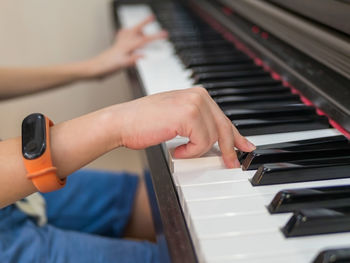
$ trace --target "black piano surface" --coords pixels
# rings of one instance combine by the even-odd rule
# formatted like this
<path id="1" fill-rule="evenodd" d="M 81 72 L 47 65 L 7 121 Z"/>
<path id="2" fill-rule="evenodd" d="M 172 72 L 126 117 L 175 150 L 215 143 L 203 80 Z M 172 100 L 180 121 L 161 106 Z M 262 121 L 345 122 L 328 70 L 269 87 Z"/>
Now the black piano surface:
<path id="1" fill-rule="evenodd" d="M 162 11 L 165 3 L 173 2 L 189 10 L 194 16 L 208 24 L 234 44 L 240 47 L 241 51 L 249 56 L 255 63 L 276 76 L 277 80 L 282 81 L 283 85 L 297 92 L 301 97 L 303 102 L 317 108 L 318 113 L 325 113 L 333 125 L 346 133 L 350 131 L 350 78 L 347 74 L 350 69 L 350 65 L 346 63 L 339 68 L 333 64 L 331 57 L 329 64 L 315 57 L 317 54 L 299 48 L 279 36 L 274 34 L 257 21 L 250 21 L 244 5 L 240 6 L 240 1 L 227 0 L 183 1 L 143 1 L 113 1 L 113 15 L 120 4 L 141 3 L 150 4 L 157 16 Z M 146 176 L 149 193 L 152 201 L 152 208 L 158 236 L 158 243 L 161 248 L 162 262 L 196 262 L 197 259 L 172 180 L 161 146 L 154 146 L 146 150 L 149 168 Z M 136 69 L 132 68 L 127 70 L 136 98 L 145 95 L 141 80 Z M 334 34 L 348 41 L 350 39 L 345 26 L 340 29 L 336 29 Z M 319 25 L 318 21 L 308 18 L 304 12 L 299 19 L 304 20 L 311 19 L 307 22 L 323 29 L 323 25 Z M 282 9 L 283 4 L 279 3 L 272 8 Z M 198 74 L 202 78 L 211 78 L 212 76 Z M 225 61 L 221 61 L 223 65 L 230 64 Z M 262 21 L 266 14 L 261 13 Z M 268 1 L 270 6 L 272 2 L 281 2 L 279 1 Z M 191 61 L 187 63 L 197 63 L 198 61 Z M 224 43 L 221 48 L 225 49 L 226 45 Z M 211 82 L 209 81 L 208 88 L 209 92 Z M 332 33 L 329 27 L 326 31 Z M 293 10 L 293 14 L 296 14 L 297 10 Z M 294 38 L 301 38 L 297 34 Z M 116 19 L 118 26 L 118 17 Z M 289 12 L 286 8 L 285 12 Z"/>

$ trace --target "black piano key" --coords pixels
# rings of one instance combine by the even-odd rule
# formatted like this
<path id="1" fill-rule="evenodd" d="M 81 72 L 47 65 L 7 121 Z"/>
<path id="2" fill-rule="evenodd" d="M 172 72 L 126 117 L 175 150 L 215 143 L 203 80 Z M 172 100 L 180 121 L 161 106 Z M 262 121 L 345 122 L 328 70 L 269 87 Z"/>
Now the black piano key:
<path id="1" fill-rule="evenodd" d="M 223 111 L 235 109 L 243 109 L 241 108 L 250 109 L 262 109 L 272 107 L 280 107 L 289 106 L 300 105 L 304 105 L 300 99 L 295 97 L 291 99 L 290 99 L 267 101 L 262 100 L 260 101 L 250 101 L 246 102 L 234 103 L 219 105 L 219 106 L 222 110 Z M 243 96 L 246 96 L 250 94 L 247 94 Z M 280 93 L 283 94 L 288 94 L 286 93 Z"/>
<path id="2" fill-rule="evenodd" d="M 179 52 L 179 51 L 188 49 L 189 48 L 199 48 L 197 49 L 206 48 L 217 48 L 215 49 L 224 48 L 229 48 L 233 46 L 229 43 L 225 41 L 212 41 L 202 42 L 196 41 L 192 41 L 190 42 L 174 42 L 175 49 Z"/>
<path id="3" fill-rule="evenodd" d="M 236 55 L 245 54 L 240 51 L 236 49 L 233 47 L 229 48 L 225 48 L 215 49 L 211 48 L 203 49 L 188 49 L 178 52 L 179 56 L 184 57 L 189 57 L 187 58 L 195 57 L 216 56 L 232 55 Z"/>
<path id="4" fill-rule="evenodd" d="M 325 208 L 303 209 L 294 213 L 293 215 L 287 223 L 281 230 L 286 238 L 294 237 L 314 235 L 333 233 L 347 232 L 350 231 L 350 206 L 345 206 L 345 207 L 329 209 Z"/>
<path id="5" fill-rule="evenodd" d="M 194 82 L 199 83 L 205 81 L 212 81 L 219 80 L 230 79 L 238 77 L 262 76 L 269 76 L 269 73 L 260 68 L 261 69 L 249 70 L 240 71 L 224 72 L 216 72 L 197 74 L 194 78 Z"/>
<path id="6" fill-rule="evenodd" d="M 316 257 L 314 261 L 311 263 L 349 263 L 350 261 L 350 248 L 339 248 L 337 249 L 330 249 L 321 251 Z"/>
<path id="7" fill-rule="evenodd" d="M 195 77 L 196 74 L 211 72 L 229 72 L 237 70 L 252 70 L 260 68 L 260 67 L 256 65 L 251 61 L 247 61 L 240 63 L 236 63 L 228 65 L 221 65 L 203 66 L 193 67 L 191 68 L 192 72 L 193 72 L 192 77 Z"/>
<path id="8" fill-rule="evenodd" d="M 277 93 L 280 94 L 290 93 L 291 92 L 289 88 L 282 86 L 261 86 L 263 87 L 258 87 L 238 88 L 232 88 L 220 89 L 208 90 L 209 95 L 213 97 L 222 96 L 233 96 L 250 95 L 254 94 L 253 95 Z"/>
<path id="9" fill-rule="evenodd" d="M 319 116 L 309 117 L 311 116 L 301 117 L 297 116 L 297 117 L 280 118 L 270 119 L 257 119 L 237 120 L 232 122 L 240 132 L 242 135 L 246 136 L 259 135 L 289 132 L 302 131 L 322 129 L 329 128 L 328 119 L 323 116 Z"/>
<path id="10" fill-rule="evenodd" d="M 273 101 L 279 101 L 295 99 L 297 101 L 299 101 L 299 95 L 289 93 L 291 94 L 265 94 L 250 96 L 225 96 L 215 97 L 213 98 L 216 103 L 220 106 L 230 104 L 234 104 L 252 102 L 257 102 L 262 101 L 266 103 L 266 102 Z"/>
<path id="11" fill-rule="evenodd" d="M 217 57 L 199 58 L 189 59 L 188 61 L 184 61 L 184 65 L 188 68 L 200 66 L 215 65 L 222 65 L 238 63 L 249 61 L 251 60 L 251 59 L 244 55 L 236 55 L 238 56 L 226 57 Z"/>
<path id="12" fill-rule="evenodd" d="M 273 214 L 278 213 L 292 212 L 297 210 L 309 208 L 334 208 L 343 206 L 350 205 L 350 185 L 341 185 L 343 186 L 319 187 L 312 188 L 292 189 L 286 189 L 281 191 L 277 193 L 271 202 L 267 207 L 269 212 Z"/>
<path id="13" fill-rule="evenodd" d="M 184 55 L 183 52 L 179 53 L 178 56 L 183 60 L 184 64 L 188 64 L 192 62 L 196 62 L 201 66 L 202 66 L 200 63 L 201 61 L 204 67 L 207 64 L 214 64 L 216 63 L 221 64 L 225 64 L 230 58 L 234 62 L 238 59 L 243 59 L 241 58 L 247 59 L 248 57 L 244 54 L 240 52 L 226 52 L 222 54 L 214 54 L 216 53 L 210 54 L 215 50 L 202 50 L 204 51 L 198 50 L 201 51 L 196 54 L 191 53 L 191 54 Z M 196 68 L 196 65 L 191 66 Z"/>
<path id="14" fill-rule="evenodd" d="M 342 158 L 330 158 L 326 160 L 309 160 L 289 162 L 265 164 L 259 167 L 251 180 L 251 184 L 254 186 L 268 185 L 289 183 L 302 182 L 321 180 L 326 180 L 344 178 L 350 178 L 349 168 L 350 170 L 350 157 L 346 156 Z"/>
<path id="15" fill-rule="evenodd" d="M 190 41 L 188 42 L 203 41 L 224 41 L 224 40 L 221 35 L 216 34 L 211 33 L 213 32 L 207 33 L 199 31 L 198 32 L 194 31 L 181 32 L 170 30 L 168 30 L 169 38 L 170 41 L 175 43 L 179 42 Z"/>
<path id="16" fill-rule="evenodd" d="M 284 150 L 311 149 L 329 148 L 334 147 L 339 147 L 349 143 L 349 141 L 345 136 L 341 135 L 337 135 L 335 136 L 330 136 L 318 138 L 303 140 L 293 141 L 280 143 L 261 145 L 263 146 L 258 146 L 259 149 L 274 149 L 276 148 Z"/>
<path id="17" fill-rule="evenodd" d="M 224 40 L 221 35 L 218 34 L 214 32 L 214 33 L 210 31 L 206 32 L 200 31 L 190 30 L 185 32 L 181 32 L 176 30 L 168 30 L 169 35 L 169 39 L 173 42 L 177 42 L 190 41 L 192 42 L 201 40 L 204 41 L 224 41 Z"/>
<path id="18" fill-rule="evenodd" d="M 239 131 L 243 136 L 250 136 L 261 135 L 272 134 L 290 132 L 306 131 L 313 130 L 324 129 L 329 128 L 329 125 L 328 125 L 324 123 L 313 120 L 309 122 L 297 122 L 293 121 L 293 123 L 282 123 L 278 124 L 276 123 L 269 125 L 261 125 L 257 128 L 248 127 L 240 128 Z"/>
<path id="19" fill-rule="evenodd" d="M 189 28 L 184 31 L 181 31 L 177 28 L 171 29 L 173 28 L 168 28 L 167 31 L 168 32 L 170 41 L 174 42 L 175 43 L 179 42 L 179 43 L 187 41 L 192 41 L 190 42 L 199 41 L 225 41 L 223 37 L 212 31 L 198 28 Z"/>
<path id="20" fill-rule="evenodd" d="M 208 82 L 202 83 L 202 86 L 207 89 L 215 89 L 224 88 L 245 87 L 259 86 L 266 85 L 279 85 L 283 84 L 281 82 L 270 77 L 261 77 L 263 78 L 258 78 L 239 80 L 232 81 L 212 82 Z"/>
<path id="21" fill-rule="evenodd" d="M 318 159 L 322 159 L 335 157 L 348 156 L 350 157 L 350 148 L 340 147 L 335 148 L 328 148 L 309 150 L 299 150 L 289 151 L 277 149 L 264 149 L 256 150 L 248 154 L 246 158 L 242 161 L 242 170 L 253 170 L 258 169 L 261 165 L 269 163 L 276 163 L 294 161 L 299 160 Z"/>
<path id="22" fill-rule="evenodd" d="M 230 56 L 242 54 L 243 53 L 239 51 L 231 48 L 232 49 L 214 49 L 200 50 L 196 49 L 192 50 L 185 50 L 179 53 L 178 55 L 182 58 L 194 58 L 210 56 L 226 56 L 226 55 Z"/>
<path id="23" fill-rule="evenodd" d="M 233 46 L 227 45 L 229 46 L 217 46 L 219 47 L 213 46 L 195 47 L 189 47 L 185 49 L 181 49 L 176 52 L 179 56 L 186 56 L 186 54 L 200 53 L 204 54 L 208 53 L 223 52 L 232 52 L 232 51 L 236 52 L 236 51 Z M 249 62 L 254 63 L 252 60 Z"/>
<path id="24" fill-rule="evenodd" d="M 196 33 L 196 32 L 191 33 L 193 34 L 187 34 L 187 38 L 191 37 L 193 38 L 192 40 L 188 39 L 185 37 L 181 39 L 182 38 L 175 39 L 174 37 L 172 41 L 171 41 L 175 48 L 179 48 L 181 50 L 186 50 L 186 48 L 206 48 L 216 46 L 224 46 L 225 48 L 234 47 L 231 43 L 224 39 L 220 37 L 218 37 L 211 39 L 206 39 L 206 36 L 200 36 L 204 34 L 201 32 Z M 171 30 L 167 32 L 171 33 L 170 34 L 170 37 L 175 36 L 174 32 L 172 36 L 172 34 Z"/>
<path id="25" fill-rule="evenodd" d="M 185 34 L 188 35 L 193 34 L 200 33 L 204 35 L 206 34 L 211 35 L 211 34 L 216 35 L 221 35 L 221 34 L 204 24 L 200 23 L 201 24 L 198 23 L 190 17 L 181 17 L 177 18 L 182 20 L 180 21 L 174 21 L 163 19 L 162 20 L 162 26 L 168 30 L 168 32 L 172 33 L 175 35 L 180 35 L 180 36 Z"/>
<path id="26" fill-rule="evenodd" d="M 250 152 L 239 151 L 241 150 L 236 150 L 237 157 L 240 163 L 244 160 L 249 153 Z"/>
<path id="27" fill-rule="evenodd" d="M 289 118 L 284 121 L 280 121 L 262 120 L 238 120 L 232 123 L 238 128 L 240 133 L 244 136 L 249 136 L 270 134 L 279 133 L 289 132 L 306 131 L 325 129 L 329 128 L 328 121 L 327 119 L 321 120 L 322 121 L 317 120 L 301 118 L 295 119 L 291 119 Z M 257 125 L 252 126 L 247 124 L 247 123 L 251 124 L 256 121 L 257 121 Z"/>
<path id="28" fill-rule="evenodd" d="M 228 64 L 244 62 L 249 61 L 249 60 L 246 56 L 239 54 L 235 54 L 229 55 L 221 55 L 220 56 L 214 55 L 200 56 L 196 57 L 196 56 L 187 57 L 183 56 L 180 57 L 184 66 L 188 68 L 196 67 L 200 66 L 217 65 L 224 65 Z"/>
<path id="29" fill-rule="evenodd" d="M 285 142 L 281 143 L 269 144 L 258 146 L 257 145 L 257 149 L 268 149 L 295 150 L 302 149 L 307 150 L 324 148 L 339 147 L 349 143 L 349 141 L 346 137 L 342 135 L 337 135 L 339 136 L 330 136 L 318 138 L 304 140 Z M 249 153 L 240 151 L 237 151 L 237 155 L 239 156 L 239 161 L 243 161 Z"/>
<path id="30" fill-rule="evenodd" d="M 179 32 L 179 34 L 182 33 L 197 33 L 197 32 L 213 34 L 215 33 L 218 34 L 216 31 L 209 27 L 205 24 L 201 23 L 198 23 L 199 20 L 193 20 L 193 18 L 188 16 L 184 17 L 182 16 L 180 22 L 177 18 L 177 21 L 170 20 L 161 18 L 163 24 L 165 24 L 167 28 L 167 30 L 175 33 Z"/>
<path id="31" fill-rule="evenodd" d="M 196 63 L 201 61 L 208 62 L 209 62 L 211 66 L 212 62 L 210 61 L 216 61 L 219 59 L 223 58 L 225 59 L 224 64 L 227 64 L 227 60 L 231 59 L 235 62 L 237 63 L 237 59 L 245 58 L 243 55 L 235 53 L 227 53 L 225 54 L 218 55 L 214 54 L 206 54 L 200 55 L 202 54 L 194 55 L 178 55 L 184 65 L 192 68 L 193 67 L 197 67 L 197 65 L 191 66 L 193 65 L 190 65 L 192 62 Z M 207 64 L 201 64 L 198 66 L 204 66 Z M 217 64 L 220 65 L 223 63 L 219 64 L 221 63 Z"/>
<path id="32" fill-rule="evenodd" d="M 220 34 L 211 28 L 204 24 L 200 23 L 200 24 L 195 21 L 192 19 L 185 18 L 181 17 L 182 21 L 169 21 L 165 22 L 163 19 L 163 23 L 165 23 L 168 25 L 170 25 L 167 30 L 172 33 L 176 35 L 176 34 L 180 35 L 187 34 L 195 34 L 197 33 L 218 35 L 222 36 Z"/>
<path id="33" fill-rule="evenodd" d="M 254 108 L 247 109 L 243 108 L 241 109 L 237 109 L 225 110 L 223 111 L 226 116 L 232 120 L 245 119 L 254 118 L 258 118 L 263 117 L 261 118 L 281 117 L 292 116 L 305 115 L 316 114 L 315 110 L 313 107 L 305 105 L 290 105 L 292 106 L 276 107 L 271 107 L 252 109 Z"/>

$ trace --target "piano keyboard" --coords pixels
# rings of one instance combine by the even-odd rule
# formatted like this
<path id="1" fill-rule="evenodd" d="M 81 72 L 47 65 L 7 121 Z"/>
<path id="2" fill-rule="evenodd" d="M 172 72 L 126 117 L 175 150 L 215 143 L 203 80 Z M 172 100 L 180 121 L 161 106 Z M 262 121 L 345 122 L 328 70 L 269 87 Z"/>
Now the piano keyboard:
<path id="1" fill-rule="evenodd" d="M 177 137 L 163 144 L 173 179 L 199 262 L 312 262 L 322 250 L 329 249 L 319 256 L 316 262 L 337 262 L 332 260 L 349 256 L 349 251 L 338 249 L 350 246 L 350 212 L 347 206 L 350 179 L 347 174 L 350 169 L 349 141 L 336 130 L 329 127 L 327 118 L 317 115 L 312 107 L 304 105 L 297 94 L 292 93 L 278 78 L 272 78 L 270 74 L 194 15 L 180 5 L 159 4 L 155 8 L 158 21 L 148 26 L 145 33 L 153 33 L 163 27 L 171 33 L 169 40 L 158 41 L 147 46 L 141 52 L 146 56 L 136 64 L 147 95 L 170 90 L 188 88 L 194 85 L 202 85 L 244 135 L 259 148 L 251 154 L 240 153 L 243 169 L 226 169 L 221 161 L 219 148 L 216 144 L 208 153 L 199 158 L 178 160 L 172 157 L 174 147 L 187 142 L 186 138 Z M 118 16 L 123 26 L 131 27 L 154 12 L 148 5 L 125 5 L 118 8 Z M 328 256 L 330 261 L 321 261 Z"/>

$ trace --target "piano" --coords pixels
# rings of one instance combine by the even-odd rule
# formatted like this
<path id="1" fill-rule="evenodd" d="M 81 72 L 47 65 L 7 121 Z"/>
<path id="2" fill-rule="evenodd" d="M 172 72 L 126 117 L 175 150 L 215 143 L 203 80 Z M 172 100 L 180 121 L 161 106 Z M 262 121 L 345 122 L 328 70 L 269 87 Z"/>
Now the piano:
<path id="1" fill-rule="evenodd" d="M 349 21 L 350 5 L 349 1 L 255 0 L 125 1 L 113 1 L 113 12 L 118 26 L 132 26 L 151 14 L 156 15 L 156 21 L 145 29 L 145 33 L 153 33 L 164 27 L 169 33 L 169 39 L 150 44 L 141 51 L 146 56 L 127 72 L 136 97 L 177 89 L 183 89 L 198 85 L 203 86 L 240 131 L 244 135 L 258 147 L 253 153 L 238 152 L 242 168 L 226 169 L 221 161 L 219 148 L 216 144 L 209 152 L 200 158 L 186 159 L 174 159 L 171 153 L 176 146 L 186 142 L 186 138 L 177 137 L 160 145 L 148 148 L 146 152 L 148 163 L 147 181 L 162 262 L 235 262 L 239 263 L 316 262 L 350 262 L 350 32 Z"/>

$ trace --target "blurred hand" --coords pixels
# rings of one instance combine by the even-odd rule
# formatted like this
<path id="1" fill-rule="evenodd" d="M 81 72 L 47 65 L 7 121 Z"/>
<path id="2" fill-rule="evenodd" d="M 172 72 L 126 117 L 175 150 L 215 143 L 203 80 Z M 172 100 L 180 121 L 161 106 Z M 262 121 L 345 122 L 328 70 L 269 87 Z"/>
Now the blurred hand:
<path id="1" fill-rule="evenodd" d="M 121 134 L 118 140 L 121 145 L 133 149 L 142 149 L 165 141 L 173 138 L 178 135 L 189 138 L 189 143 L 177 147 L 174 154 L 176 158 L 184 158 L 199 157 L 208 151 L 214 143 L 218 141 L 224 162 L 228 168 L 240 167 L 234 147 L 247 152 L 254 150 L 255 146 L 242 136 L 211 98 L 205 89 L 198 87 L 190 89 L 160 93 L 122 104 L 116 105 L 117 111 L 114 116 L 118 116 L 119 129 Z"/>
<path id="2" fill-rule="evenodd" d="M 134 65 L 137 60 L 143 55 L 135 53 L 136 50 L 155 40 L 164 39 L 168 36 L 166 31 L 161 31 L 155 34 L 151 35 L 145 35 L 143 32 L 144 27 L 153 21 L 155 17 L 151 16 L 146 19 L 137 25 L 131 28 L 121 29 L 117 34 L 113 45 L 102 53 L 96 57 L 88 61 L 88 67 L 91 77 L 103 77 L 116 71 L 120 69 Z"/>

